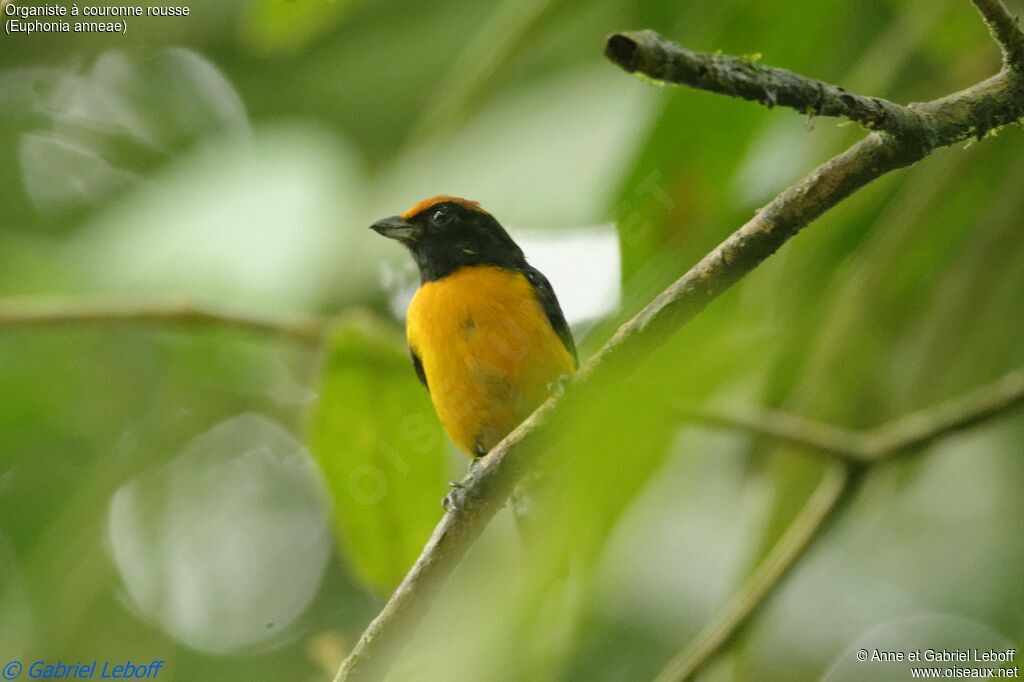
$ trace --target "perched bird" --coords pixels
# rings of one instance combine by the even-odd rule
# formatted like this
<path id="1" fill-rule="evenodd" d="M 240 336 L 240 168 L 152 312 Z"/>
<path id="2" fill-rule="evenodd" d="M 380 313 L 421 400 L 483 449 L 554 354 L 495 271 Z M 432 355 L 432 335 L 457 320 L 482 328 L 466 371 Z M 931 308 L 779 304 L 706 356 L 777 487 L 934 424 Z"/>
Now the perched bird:
<path id="1" fill-rule="evenodd" d="M 426 386 L 441 422 L 457 446 L 475 459 L 485 455 L 550 395 L 578 366 L 573 337 L 551 285 L 542 273 L 528 264 L 524 254 L 496 219 L 473 201 L 440 195 L 417 203 L 404 213 L 375 222 L 370 228 L 407 246 L 419 269 L 421 283 L 408 309 L 407 338 L 413 365 L 420 381 Z"/>

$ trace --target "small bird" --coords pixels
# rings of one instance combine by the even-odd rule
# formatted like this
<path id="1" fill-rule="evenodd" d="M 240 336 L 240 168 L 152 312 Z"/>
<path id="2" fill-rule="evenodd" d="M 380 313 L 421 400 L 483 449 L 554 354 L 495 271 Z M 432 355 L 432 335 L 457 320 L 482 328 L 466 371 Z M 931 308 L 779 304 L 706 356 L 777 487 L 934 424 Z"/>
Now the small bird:
<path id="1" fill-rule="evenodd" d="M 475 460 L 485 455 L 577 370 L 578 364 L 573 337 L 552 287 L 543 274 L 528 264 L 522 251 L 495 218 L 473 201 L 450 196 L 438 196 L 420 201 L 404 213 L 375 222 L 371 229 L 408 247 L 418 267 L 421 283 L 409 306 L 407 317 L 407 340 L 415 373 L 428 391 L 440 420 L 456 445 Z"/>

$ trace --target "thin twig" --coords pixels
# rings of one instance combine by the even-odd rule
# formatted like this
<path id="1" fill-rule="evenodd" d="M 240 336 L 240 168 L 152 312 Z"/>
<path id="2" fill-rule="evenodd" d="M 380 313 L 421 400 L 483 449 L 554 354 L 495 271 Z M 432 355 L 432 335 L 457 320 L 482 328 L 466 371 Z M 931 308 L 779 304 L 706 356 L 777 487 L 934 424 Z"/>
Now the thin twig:
<path id="1" fill-rule="evenodd" d="M 684 407 L 679 412 L 683 419 L 716 428 L 744 431 L 784 443 L 797 446 L 828 459 L 838 459 L 858 464 L 869 462 L 867 434 L 841 428 L 785 412 L 767 409 L 742 409 Z"/>
<path id="2" fill-rule="evenodd" d="M 849 468 L 838 462 L 829 467 L 799 514 L 762 562 L 706 628 L 660 672 L 655 682 L 674 682 L 690 679 L 701 669 L 727 644 L 781 583 L 784 578 L 848 496 L 853 478 Z"/>
<path id="3" fill-rule="evenodd" d="M 612 379 L 636 366 L 652 347 L 658 345 L 820 215 L 863 186 L 893 170 L 918 161 L 933 150 L 1015 121 L 1024 116 L 1024 79 L 1008 69 L 985 81 L 948 97 L 912 107 L 881 108 L 886 113 L 877 123 L 885 132 L 875 132 L 782 193 L 625 324 L 582 368 L 568 393 L 546 403 L 485 457 L 464 482 L 465 501 L 457 511 L 445 515 L 407 575 L 377 617 L 372 621 L 338 671 L 336 682 L 383 678 L 395 656 L 467 549 L 508 497 L 520 476 L 534 465 L 545 424 L 564 402 L 586 399 L 592 385 Z M 742 82 L 755 78 L 757 70 L 733 69 L 718 79 L 740 94 Z M 608 49 L 617 64 L 623 52 L 617 45 Z M 639 66 L 630 60 L 629 67 L 643 68 L 652 62 L 641 56 Z"/>
<path id="4" fill-rule="evenodd" d="M 965 395 L 901 417 L 869 430 L 850 430 L 778 410 L 683 407 L 680 411 L 682 418 L 711 426 L 742 430 L 803 448 L 827 458 L 841 460 L 854 465 L 872 464 L 927 445 L 943 437 L 1024 405 L 1024 366 L 1008 373 L 999 379 L 976 389 Z"/>
<path id="5" fill-rule="evenodd" d="M 1021 30 L 1018 17 L 1012 16 L 1001 0 L 971 0 L 988 27 L 991 34 L 1002 50 L 1003 60 L 1006 65 L 1019 71 L 1024 71 L 1024 31 Z"/>
<path id="6" fill-rule="evenodd" d="M 775 410 L 751 410 L 735 411 L 683 409 L 683 417 L 718 427 L 738 429 L 804 448 L 835 460 L 803 509 L 765 559 L 709 624 L 658 675 L 657 682 L 682 682 L 691 679 L 720 652 L 758 611 L 851 491 L 851 474 L 854 468 L 873 465 L 916 450 L 956 431 L 964 429 L 1024 405 L 1024 370 L 1024 366 L 963 396 L 891 421 L 868 431 L 852 431 Z"/>
<path id="7" fill-rule="evenodd" d="M 935 407 L 910 414 L 880 427 L 867 434 L 866 456 L 873 460 L 882 460 L 913 449 L 918 449 L 954 432 L 965 429 L 994 416 L 1024 405 L 1024 368 L 1020 368 L 989 384 L 981 387 L 964 396 L 942 403 Z"/>
<path id="8" fill-rule="evenodd" d="M 160 303 L 80 301 L 51 301 L 8 299 L 0 301 L 0 331 L 49 327 L 93 326 L 98 324 L 124 326 L 155 325 L 171 327 L 218 327 L 278 337 L 303 344 L 316 345 L 321 342 L 327 326 L 327 320 L 311 318 L 276 319 L 249 315 L 234 311 L 183 302 Z"/>

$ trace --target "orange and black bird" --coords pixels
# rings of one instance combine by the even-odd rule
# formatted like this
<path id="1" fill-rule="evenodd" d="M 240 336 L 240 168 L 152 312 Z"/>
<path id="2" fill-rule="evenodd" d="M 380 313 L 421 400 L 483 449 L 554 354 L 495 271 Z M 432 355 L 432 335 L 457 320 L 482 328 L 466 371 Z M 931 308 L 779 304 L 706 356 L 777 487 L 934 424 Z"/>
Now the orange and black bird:
<path id="1" fill-rule="evenodd" d="M 370 228 L 407 246 L 419 269 L 421 283 L 408 309 L 407 338 L 414 370 L 429 392 L 440 421 L 456 444 L 474 459 L 486 454 L 549 396 L 553 389 L 576 371 L 578 363 L 572 334 L 551 285 L 543 274 L 528 264 L 523 252 L 497 220 L 475 202 L 450 196 L 438 196 L 418 202 L 404 213 L 375 222 Z"/>

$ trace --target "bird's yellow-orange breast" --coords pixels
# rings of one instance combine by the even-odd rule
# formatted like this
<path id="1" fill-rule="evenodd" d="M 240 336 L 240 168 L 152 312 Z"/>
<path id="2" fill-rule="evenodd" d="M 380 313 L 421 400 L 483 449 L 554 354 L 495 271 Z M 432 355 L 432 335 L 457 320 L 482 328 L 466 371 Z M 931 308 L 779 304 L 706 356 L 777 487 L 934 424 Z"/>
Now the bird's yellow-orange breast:
<path id="1" fill-rule="evenodd" d="M 407 314 L 407 338 L 411 349 L 420 357 L 432 399 L 440 420 L 457 445 L 471 455 L 485 454 L 548 397 L 551 384 L 574 372 L 575 362 L 554 330 L 529 281 L 517 271 L 490 266 L 465 267 L 437 281 L 424 283 L 415 294 Z"/>

